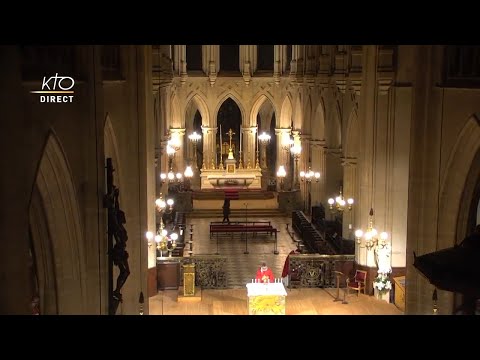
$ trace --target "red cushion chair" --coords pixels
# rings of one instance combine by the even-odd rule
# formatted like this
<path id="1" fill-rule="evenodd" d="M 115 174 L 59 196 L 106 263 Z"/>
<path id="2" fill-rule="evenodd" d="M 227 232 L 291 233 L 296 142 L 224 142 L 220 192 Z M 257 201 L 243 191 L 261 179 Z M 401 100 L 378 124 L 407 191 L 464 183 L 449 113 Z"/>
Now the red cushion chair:
<path id="1" fill-rule="evenodd" d="M 349 293 L 349 289 L 352 289 L 357 291 L 357 296 L 359 296 L 361 290 L 363 290 L 364 295 L 365 293 L 367 273 L 368 272 L 361 270 L 356 270 L 355 275 L 352 280 L 351 278 L 346 279 L 347 287 L 347 296 Z"/>

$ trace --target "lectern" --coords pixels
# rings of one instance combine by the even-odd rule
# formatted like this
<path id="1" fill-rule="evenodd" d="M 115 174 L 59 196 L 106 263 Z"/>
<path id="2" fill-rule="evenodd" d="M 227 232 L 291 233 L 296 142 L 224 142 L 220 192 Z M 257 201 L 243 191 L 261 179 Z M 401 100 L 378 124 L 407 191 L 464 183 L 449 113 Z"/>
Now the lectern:
<path id="1" fill-rule="evenodd" d="M 185 264 L 184 266 L 183 264 L 184 286 L 184 296 L 195 296 L 195 264 Z"/>
<path id="2" fill-rule="evenodd" d="M 247 290 L 249 315 L 285 315 L 286 298 L 287 294 L 283 283 L 279 282 L 273 283 L 246 283 Z"/>

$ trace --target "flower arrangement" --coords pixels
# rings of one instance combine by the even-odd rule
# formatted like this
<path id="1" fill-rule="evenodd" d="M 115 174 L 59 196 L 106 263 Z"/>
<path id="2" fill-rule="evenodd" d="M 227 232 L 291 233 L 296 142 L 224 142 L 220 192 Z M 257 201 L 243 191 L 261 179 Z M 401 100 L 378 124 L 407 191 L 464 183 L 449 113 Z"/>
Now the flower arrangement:
<path id="1" fill-rule="evenodd" d="M 386 293 L 388 291 L 392 289 L 392 284 L 390 280 L 389 281 L 388 273 L 381 273 L 379 272 L 373 283 L 374 287 L 374 288 L 378 290 L 380 294 Z"/>

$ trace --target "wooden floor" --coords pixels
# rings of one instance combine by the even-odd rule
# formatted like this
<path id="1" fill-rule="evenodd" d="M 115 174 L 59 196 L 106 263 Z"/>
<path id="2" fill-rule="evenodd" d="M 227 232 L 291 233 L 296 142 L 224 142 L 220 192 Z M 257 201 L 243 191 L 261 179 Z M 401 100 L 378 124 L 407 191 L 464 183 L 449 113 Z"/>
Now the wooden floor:
<path id="1" fill-rule="evenodd" d="M 334 302 L 336 294 L 336 289 L 304 288 L 306 289 L 288 289 L 286 301 L 286 315 L 399 315 L 404 314 L 395 305 L 379 300 L 371 296 L 351 294 L 347 298 L 348 304 L 343 304 L 342 301 Z M 206 290 L 199 290 L 196 297 L 184 298 L 179 291 L 175 290 L 160 291 L 159 294 L 149 299 L 150 315 L 248 315 L 246 288 L 244 289 Z"/>

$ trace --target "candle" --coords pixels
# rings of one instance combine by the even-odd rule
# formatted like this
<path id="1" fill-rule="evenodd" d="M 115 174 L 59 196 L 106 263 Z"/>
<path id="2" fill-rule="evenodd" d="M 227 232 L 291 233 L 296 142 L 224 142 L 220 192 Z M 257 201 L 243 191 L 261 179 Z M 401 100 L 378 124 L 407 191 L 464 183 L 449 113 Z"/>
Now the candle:
<path id="1" fill-rule="evenodd" d="M 259 151 L 259 137 L 258 139 L 259 131 L 259 127 L 257 123 L 257 128 L 256 135 L 257 139 L 256 139 L 257 141 L 256 143 L 257 147 L 256 149 L 258 153 Z"/>
<path id="2" fill-rule="evenodd" d="M 222 126 L 220 123 L 220 160 L 223 165 L 223 154 L 222 147 L 223 149 L 222 134 Z"/>
<path id="3" fill-rule="evenodd" d="M 240 126 L 240 147 L 239 151 L 241 155 L 242 149 L 242 126 Z"/>

